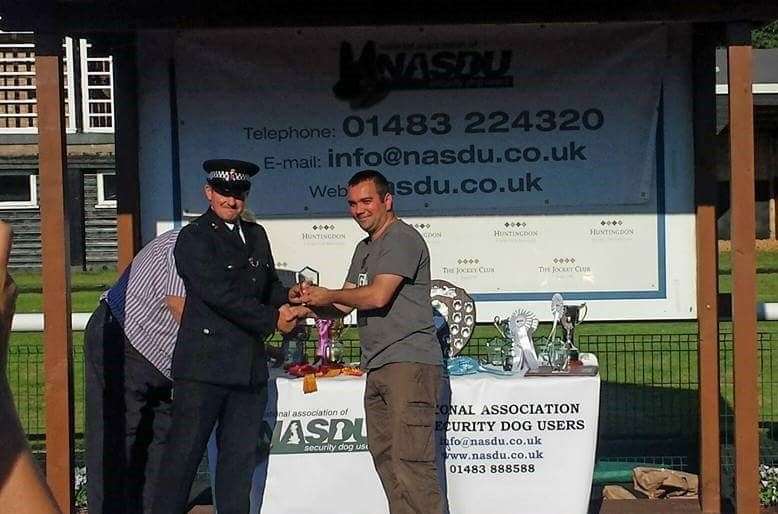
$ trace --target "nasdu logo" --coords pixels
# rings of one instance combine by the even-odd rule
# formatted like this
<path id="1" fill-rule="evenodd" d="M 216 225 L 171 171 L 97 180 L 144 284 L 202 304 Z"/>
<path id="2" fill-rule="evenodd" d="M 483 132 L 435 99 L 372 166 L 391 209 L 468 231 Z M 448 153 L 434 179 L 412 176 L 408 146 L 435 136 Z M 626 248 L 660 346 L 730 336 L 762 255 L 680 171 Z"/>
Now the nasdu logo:
<path id="1" fill-rule="evenodd" d="M 363 47 L 358 60 L 350 42 L 341 42 L 339 68 L 340 77 L 333 89 L 336 98 L 350 102 L 352 108 L 365 108 L 377 104 L 393 89 L 455 89 L 513 87 L 513 77 L 509 74 L 513 56 L 512 50 L 476 50 L 470 49 L 431 51 L 403 51 L 392 54 L 378 53 L 375 41 L 368 41 Z"/>

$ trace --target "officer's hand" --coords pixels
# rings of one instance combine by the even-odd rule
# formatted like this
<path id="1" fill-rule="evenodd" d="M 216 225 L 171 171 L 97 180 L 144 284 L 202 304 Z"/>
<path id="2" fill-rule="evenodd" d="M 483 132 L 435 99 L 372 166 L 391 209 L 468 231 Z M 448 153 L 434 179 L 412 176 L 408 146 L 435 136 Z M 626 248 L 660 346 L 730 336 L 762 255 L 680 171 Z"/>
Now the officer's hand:
<path id="1" fill-rule="evenodd" d="M 294 316 L 299 323 L 306 318 L 315 318 L 316 314 L 308 307 L 303 305 L 293 305 L 289 307 L 290 315 L 294 315 Z"/>
<path id="2" fill-rule="evenodd" d="M 311 311 L 307 308 L 302 306 L 292 306 L 285 304 L 279 308 L 279 315 L 277 325 L 278 330 L 283 333 L 289 333 L 294 329 L 300 319 L 302 319 L 310 315 Z"/>

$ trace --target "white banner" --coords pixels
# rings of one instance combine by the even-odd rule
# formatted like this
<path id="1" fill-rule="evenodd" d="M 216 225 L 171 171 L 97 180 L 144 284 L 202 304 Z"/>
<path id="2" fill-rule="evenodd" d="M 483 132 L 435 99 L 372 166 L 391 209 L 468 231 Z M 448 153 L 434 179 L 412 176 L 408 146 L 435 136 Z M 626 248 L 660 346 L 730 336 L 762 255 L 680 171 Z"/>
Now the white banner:
<path id="1" fill-rule="evenodd" d="M 666 61 L 667 31 L 663 26 L 629 26 L 614 28 L 587 26 L 483 27 L 400 27 L 281 29 L 198 33 L 187 31 L 176 42 L 177 90 L 180 120 L 183 210 L 200 211 L 201 161 L 221 156 L 256 161 L 264 171 L 256 180 L 249 203 L 260 217 L 340 216 L 344 211 L 345 183 L 357 169 L 378 168 L 392 181 L 403 213 L 417 215 L 492 213 L 560 213 L 560 208 L 644 204 L 655 196 L 656 130 L 662 75 Z"/>
<path id="2" fill-rule="evenodd" d="M 445 485 L 451 514 L 514 514 L 521 511 L 539 514 L 583 514 L 587 512 L 594 466 L 599 404 L 600 377 L 511 377 L 480 374 L 450 378 L 450 397 L 441 405 L 437 427 L 441 468 L 445 469 Z M 252 495 L 252 513 L 273 514 L 296 514 L 312 512 L 352 514 L 386 514 L 388 510 L 383 490 L 368 453 L 363 404 L 364 378 L 319 379 L 317 394 L 302 394 L 302 380 L 279 378 L 273 381 L 271 401 L 266 417 L 270 457 L 256 470 Z"/>
<path id="3" fill-rule="evenodd" d="M 478 301 L 478 320 L 483 323 L 525 307 L 547 321 L 550 296 L 559 291 L 571 302 L 588 302 L 590 320 L 694 319 L 696 307 L 690 57 L 690 29 L 682 25 L 635 24 L 599 25 L 545 25 L 287 28 L 140 34 L 139 43 L 142 201 L 145 241 L 162 231 L 204 210 L 202 160 L 218 157 L 253 160 L 264 169 L 255 179 L 248 204 L 269 232 L 277 267 L 295 271 L 309 266 L 319 271 L 323 286 L 341 287 L 355 244 L 365 235 L 347 215 L 344 184 L 355 171 L 369 167 L 380 169 L 394 184 L 397 214 L 417 228 L 430 247 L 432 275 L 465 288 Z M 176 102 L 178 118 L 171 118 L 167 92 Z M 180 184 L 175 167 L 180 157 Z"/>

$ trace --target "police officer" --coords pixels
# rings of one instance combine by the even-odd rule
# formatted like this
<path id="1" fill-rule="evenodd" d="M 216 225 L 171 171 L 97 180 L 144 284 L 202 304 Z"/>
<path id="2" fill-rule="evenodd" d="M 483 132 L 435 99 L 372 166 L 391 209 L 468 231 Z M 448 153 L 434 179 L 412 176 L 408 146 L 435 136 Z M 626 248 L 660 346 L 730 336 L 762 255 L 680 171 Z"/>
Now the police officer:
<path id="1" fill-rule="evenodd" d="M 173 414 L 164 461 L 154 499 L 153 514 L 184 514 L 190 488 L 211 432 L 215 424 L 218 449 L 215 483 L 215 503 L 220 514 L 248 514 L 252 471 L 256 464 L 256 450 L 266 403 L 268 374 L 263 340 L 277 329 L 283 332 L 291 331 L 304 308 L 289 306 L 286 302 L 300 296 L 298 287 L 284 288 L 278 278 L 266 232 L 260 225 L 240 221 L 251 179 L 260 169 L 250 162 L 221 159 L 205 161 L 203 166 L 208 176 L 204 191 L 209 204 L 209 210 L 180 231 L 174 252 L 177 268 L 186 286 L 186 300 L 173 359 Z"/>

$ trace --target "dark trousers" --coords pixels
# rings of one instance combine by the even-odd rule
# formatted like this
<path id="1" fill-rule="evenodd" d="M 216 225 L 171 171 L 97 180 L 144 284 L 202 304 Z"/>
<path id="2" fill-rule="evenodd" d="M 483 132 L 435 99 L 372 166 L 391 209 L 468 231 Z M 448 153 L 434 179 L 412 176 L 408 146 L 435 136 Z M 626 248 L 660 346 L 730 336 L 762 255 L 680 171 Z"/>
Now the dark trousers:
<path id="1" fill-rule="evenodd" d="M 267 383 L 254 387 L 231 387 L 178 379 L 174 383 L 173 417 L 164 459 L 165 465 L 163 472 L 164 478 L 154 500 L 153 514 L 185 514 L 189 491 L 213 428 L 216 423 L 216 437 L 218 452 L 215 481 L 215 504 L 219 514 L 248 514 L 250 505 L 251 478 L 258 461 L 258 449 L 264 412 L 267 401 Z"/>
<path id="2" fill-rule="evenodd" d="M 387 497 L 391 514 L 443 514 L 445 507 L 442 485 L 438 479 L 434 427 L 441 384 L 441 366 L 412 363 L 392 363 L 368 372 L 364 401 L 366 416 L 368 447 Z"/>
<path id="3" fill-rule="evenodd" d="M 171 394 L 172 382 L 167 378 L 129 344 L 120 325 L 116 322 L 107 306 L 102 302 L 87 324 L 85 338 L 86 453 L 88 506 L 90 514 L 149 514 L 171 416 Z"/>

